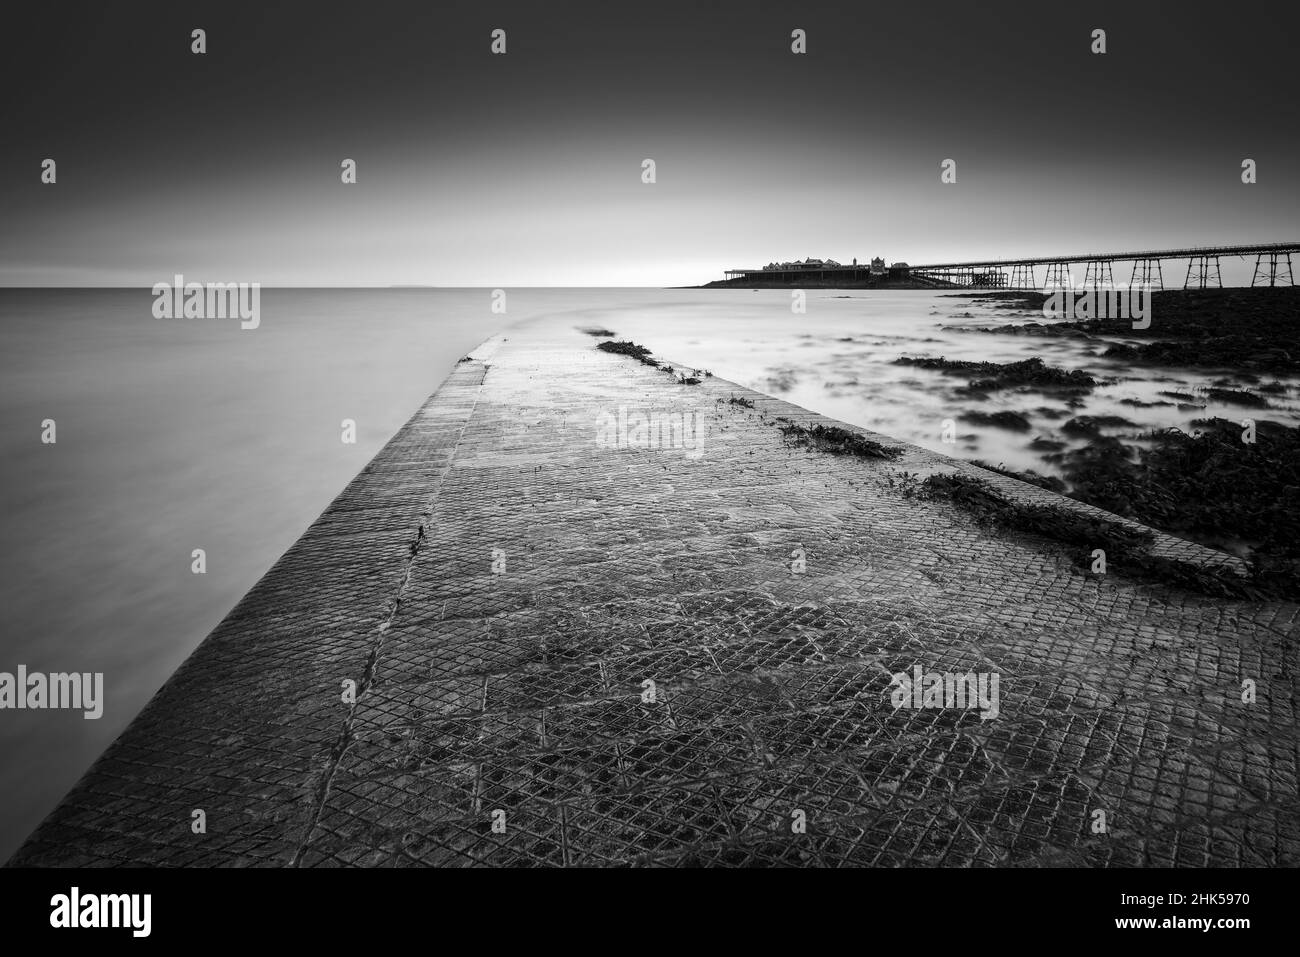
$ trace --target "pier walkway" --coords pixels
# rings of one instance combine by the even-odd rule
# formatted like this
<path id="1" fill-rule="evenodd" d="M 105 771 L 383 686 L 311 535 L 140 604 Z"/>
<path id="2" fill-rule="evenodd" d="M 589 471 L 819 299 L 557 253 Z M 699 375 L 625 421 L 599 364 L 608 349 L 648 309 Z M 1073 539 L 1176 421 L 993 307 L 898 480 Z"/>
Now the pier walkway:
<path id="1" fill-rule="evenodd" d="M 1079 571 L 1059 546 L 987 532 L 953 505 L 900 494 L 901 472 L 966 471 L 1025 501 L 1066 503 L 1054 494 L 909 446 L 896 461 L 840 456 L 791 444 L 780 426 L 835 422 L 711 376 L 693 386 L 626 356 L 605 354 L 572 325 L 551 318 L 509 330 L 474 352 L 212 633 L 22 847 L 11 863 L 25 865 L 1049 865 L 1293 865 L 1300 862 L 1300 800 L 1297 796 L 1296 605 L 1228 600 Z M 997 676 L 996 716 L 976 707 L 894 707 L 890 675 L 923 673 Z M 666 449 L 641 446 L 636 414 L 680 426 Z M 1155 549 L 1196 562 L 1223 561 L 1217 553 L 1162 536 Z"/>

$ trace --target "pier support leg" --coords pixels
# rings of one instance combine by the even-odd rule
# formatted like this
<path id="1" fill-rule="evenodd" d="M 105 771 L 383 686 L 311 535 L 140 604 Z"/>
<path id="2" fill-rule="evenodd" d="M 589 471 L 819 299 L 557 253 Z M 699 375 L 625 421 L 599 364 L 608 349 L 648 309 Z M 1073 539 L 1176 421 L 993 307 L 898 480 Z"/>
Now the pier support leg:
<path id="1" fill-rule="evenodd" d="M 1044 288 L 1050 289 L 1059 288 L 1073 288 L 1072 276 L 1068 264 L 1064 263 L 1049 263 L 1047 269 L 1047 276 Z"/>
<path id="2" fill-rule="evenodd" d="M 1197 281 L 1197 288 L 1203 289 L 1211 286 L 1220 288 L 1222 287 L 1219 261 L 1220 257 L 1216 255 L 1203 255 L 1190 258 L 1184 288 L 1190 288 L 1194 275 Z"/>
<path id="3" fill-rule="evenodd" d="M 1012 265 L 1010 283 L 1011 287 L 1017 289 L 1037 289 L 1033 265 Z"/>
<path id="4" fill-rule="evenodd" d="M 1267 278 L 1267 286 L 1272 287 L 1277 285 L 1294 286 L 1291 258 L 1291 253 L 1262 253 L 1257 256 L 1257 261 L 1252 279 L 1251 286 L 1264 285 L 1263 279 Z M 1266 254 L 1269 260 L 1266 275 L 1263 261 Z"/>
<path id="5" fill-rule="evenodd" d="M 1113 288 L 1114 284 L 1112 265 L 1112 261 L 1087 262 L 1085 269 L 1084 286 L 1089 286 L 1094 289 L 1099 287 L 1108 288 Z"/>
<path id="6" fill-rule="evenodd" d="M 1134 287 L 1143 286 L 1153 289 L 1163 289 L 1163 279 L 1161 265 L 1161 261 L 1156 259 L 1135 260 L 1130 285 Z"/>

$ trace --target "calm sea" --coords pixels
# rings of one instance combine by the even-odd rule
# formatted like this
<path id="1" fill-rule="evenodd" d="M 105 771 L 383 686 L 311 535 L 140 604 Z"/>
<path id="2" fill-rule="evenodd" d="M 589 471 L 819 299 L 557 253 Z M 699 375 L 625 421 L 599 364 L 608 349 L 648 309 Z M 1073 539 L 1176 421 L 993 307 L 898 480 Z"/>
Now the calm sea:
<path id="1" fill-rule="evenodd" d="M 1156 401 L 1158 391 L 1191 391 L 1221 380 L 1220 374 L 1171 371 L 1151 376 L 1108 366 L 1095 342 L 962 333 L 960 327 L 1025 320 L 977 302 L 929 292 L 809 292 L 806 314 L 793 314 L 789 292 L 730 290 L 545 289 L 509 291 L 508 315 L 492 314 L 489 290 L 380 289 L 376 290 L 262 290 L 260 329 L 243 331 L 235 321 L 155 320 L 149 290 L 0 290 L 0 670 L 105 672 L 103 718 L 85 721 L 79 712 L 0 711 L 0 860 L 4 860 L 177 666 L 441 382 L 458 358 L 509 323 L 547 315 L 568 316 L 575 326 L 603 326 L 649 347 L 658 354 L 897 438 L 965 457 L 1050 472 L 1028 445 L 1037 436 L 1058 437 L 1059 420 L 1033 410 L 1060 404 L 1040 397 L 1010 394 L 975 402 L 953 392 L 961 380 L 891 363 L 902 354 L 1010 361 L 1038 355 L 1053 364 L 1114 377 L 1075 413 L 1124 415 L 1139 430 L 1214 414 L 1240 417 L 1240 410 L 1214 405 L 1194 411 L 1168 406 L 1132 407 L 1121 400 Z M 1035 428 L 1026 434 L 960 424 L 958 446 L 941 443 L 941 422 L 966 410 L 1027 412 Z M 1265 417 L 1297 423 L 1294 387 Z M 355 445 L 340 442 L 342 419 L 358 423 Z M 191 552 L 205 549 L 207 574 L 191 574 Z M 56 420 L 57 443 L 41 444 L 41 422 Z"/>

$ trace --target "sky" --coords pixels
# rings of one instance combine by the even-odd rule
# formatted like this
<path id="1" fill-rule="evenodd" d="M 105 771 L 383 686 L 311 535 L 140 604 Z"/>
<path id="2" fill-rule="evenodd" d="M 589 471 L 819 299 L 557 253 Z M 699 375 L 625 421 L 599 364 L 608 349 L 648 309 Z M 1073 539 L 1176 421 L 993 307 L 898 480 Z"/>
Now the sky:
<path id="1" fill-rule="evenodd" d="M 1293 46 L 1300 15 L 1283 3 L 1071 3 L 888 4 L 796 2 L 488 3 L 55 3 L 8 8 L 0 50 L 0 286 L 149 285 L 182 273 L 188 280 L 276 285 L 659 286 L 704 283 L 730 269 L 805 257 L 916 262 L 1300 239 L 1300 166 Z M 791 30 L 806 30 L 807 54 L 791 53 Z M 491 31 L 506 30 L 506 55 L 491 54 Z M 1257 161 L 1258 183 L 1240 182 L 1244 158 Z M 206 30 L 207 53 L 191 53 L 192 29 Z M 357 183 L 341 183 L 342 160 L 356 160 Z M 1106 29 L 1106 54 L 1091 53 L 1093 29 Z M 957 182 L 940 182 L 942 160 L 956 160 Z M 43 159 L 56 160 L 56 183 L 41 183 Z M 654 159 L 656 182 L 642 182 L 642 160 Z"/>

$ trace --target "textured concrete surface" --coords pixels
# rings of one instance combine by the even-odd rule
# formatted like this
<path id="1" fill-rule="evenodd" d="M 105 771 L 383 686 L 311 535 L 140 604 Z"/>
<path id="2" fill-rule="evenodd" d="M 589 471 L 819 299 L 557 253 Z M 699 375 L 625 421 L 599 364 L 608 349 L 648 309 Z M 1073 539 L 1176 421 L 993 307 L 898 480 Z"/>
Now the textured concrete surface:
<path id="1" fill-rule="evenodd" d="M 198 649 L 13 858 L 16 864 L 292 865 L 1259 865 L 1296 864 L 1300 850 L 1296 713 L 1296 604 L 1229 601 L 1079 572 L 1055 545 L 988 534 L 946 504 L 904 498 L 889 481 L 903 471 L 965 470 L 1027 500 L 1063 499 L 913 447 L 895 462 L 840 457 L 787 445 L 775 417 L 811 424 L 830 420 L 711 377 L 689 386 L 631 359 L 597 352 L 593 339 L 553 320 L 515 329 L 477 349 Z M 972 708 L 893 708 L 891 673 L 924 671 L 999 675 L 1000 713 L 988 721 Z M 704 439 L 696 449 L 601 444 L 601 415 L 617 420 L 620 411 L 653 415 L 699 414 Z M 1218 554 L 1163 536 L 1158 551 L 1221 563 Z M 192 833 L 193 810 L 206 812 L 207 833 Z M 343 681 L 358 682 L 355 704 L 343 702 Z M 1257 683 L 1254 703 L 1241 701 L 1244 680 Z"/>

